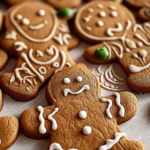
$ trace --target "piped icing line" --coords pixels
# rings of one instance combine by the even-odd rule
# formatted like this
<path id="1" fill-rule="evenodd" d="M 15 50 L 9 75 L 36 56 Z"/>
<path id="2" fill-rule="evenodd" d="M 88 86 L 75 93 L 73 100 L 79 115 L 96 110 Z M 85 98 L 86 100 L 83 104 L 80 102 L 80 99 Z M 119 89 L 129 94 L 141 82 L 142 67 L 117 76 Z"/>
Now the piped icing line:
<path id="1" fill-rule="evenodd" d="M 54 120 L 53 116 L 57 111 L 58 113 L 59 108 L 55 108 L 55 110 L 53 111 L 54 112 L 48 115 L 48 121 L 49 119 L 52 123 L 52 130 L 57 130 L 57 123 L 55 119 Z"/>
<path id="2" fill-rule="evenodd" d="M 1 143 L 1 138 L 0 141 L 0 146 L 2 142 Z"/>
<path id="3" fill-rule="evenodd" d="M 116 133 L 115 134 L 115 139 L 113 140 L 110 139 L 106 140 L 106 144 L 102 146 L 100 146 L 98 150 L 108 150 L 112 148 L 115 144 L 117 144 L 122 137 L 126 137 L 127 136 L 126 133 L 122 133 L 118 132 Z"/>
<path id="4" fill-rule="evenodd" d="M 33 53 L 33 49 L 30 49 L 29 53 L 29 57 L 35 64 L 40 65 L 48 65 L 54 62 L 54 60 L 55 62 L 59 55 L 59 52 L 57 48 L 55 46 L 54 48 L 55 54 L 53 58 L 52 58 L 46 62 L 42 62 L 35 59 L 32 54 Z"/>
<path id="5" fill-rule="evenodd" d="M 104 46 L 106 46 L 107 50 L 108 48 L 109 54 L 109 58 L 108 59 L 112 58 L 111 57 L 111 49 L 109 45 L 105 42 L 103 42 Z"/>
<path id="6" fill-rule="evenodd" d="M 63 24 L 61 24 L 59 28 L 60 31 L 63 32 L 70 32 L 70 31 L 67 25 Z"/>
<path id="7" fill-rule="evenodd" d="M 21 53 L 21 58 L 23 58 L 26 62 L 31 70 L 36 74 L 41 82 L 44 82 L 44 76 L 40 75 L 38 71 L 36 70 L 35 69 L 30 62 L 26 54 L 25 53 Z"/>
<path id="8" fill-rule="evenodd" d="M 44 22 L 38 25 L 34 26 L 33 25 L 29 26 L 29 29 L 33 30 L 37 30 L 42 28 L 49 23 L 47 21 L 46 19 Z"/>
<path id="9" fill-rule="evenodd" d="M 90 89 L 89 85 L 84 85 L 79 91 L 75 92 L 73 92 L 69 89 L 68 88 L 64 89 L 63 93 L 64 91 L 64 93 L 65 98 L 68 94 L 69 93 L 75 95 L 82 93 L 84 90 L 89 91 Z"/>
<path id="10" fill-rule="evenodd" d="M 61 145 L 58 143 L 52 143 L 49 148 L 49 150 L 65 150 L 63 149 L 62 149 Z M 72 148 L 70 149 L 67 150 L 77 150 L 79 149 Z"/>
<path id="11" fill-rule="evenodd" d="M 136 32 L 135 37 L 141 41 L 146 45 L 150 46 L 150 42 L 148 42 L 139 34 L 137 33 Z"/>
<path id="12" fill-rule="evenodd" d="M 15 75 L 12 75 L 10 79 L 10 83 L 14 82 L 16 78 L 15 79 Z"/>
<path id="13" fill-rule="evenodd" d="M 66 55 L 64 51 L 62 49 L 60 52 L 62 59 L 62 63 L 59 69 L 55 70 L 54 74 L 55 73 L 56 73 L 60 71 L 62 71 L 63 67 L 65 66 L 66 60 Z"/>
<path id="14" fill-rule="evenodd" d="M 52 15 L 53 21 L 54 22 L 52 30 L 50 32 L 49 36 L 43 39 L 36 39 L 31 37 L 24 32 L 15 20 L 14 18 L 16 18 L 14 16 L 17 12 L 18 11 L 27 5 L 28 4 L 22 4 L 20 5 L 18 6 L 20 7 L 16 7 L 10 14 L 10 20 L 11 22 L 20 33 L 27 39 L 33 42 L 37 42 L 38 43 L 42 42 L 46 42 L 51 39 L 54 35 L 57 28 L 58 20 L 57 15 L 49 13 Z"/>
<path id="15" fill-rule="evenodd" d="M 117 27 L 115 28 L 108 28 L 107 33 L 109 36 L 113 36 L 114 35 L 113 32 L 119 32 L 123 30 L 123 28 L 121 24 L 119 23 L 117 23 Z"/>
<path id="16" fill-rule="evenodd" d="M 109 103 L 108 106 L 107 110 L 106 108 L 106 113 L 108 117 L 108 118 L 112 119 L 112 115 L 110 111 L 110 109 L 112 106 L 112 100 L 104 98 L 101 98 L 101 101 L 107 103 Z"/>
<path id="17" fill-rule="evenodd" d="M 120 116 L 123 117 L 124 117 L 125 113 L 125 109 L 124 108 L 121 104 L 120 99 L 120 94 L 116 92 L 114 94 L 116 97 L 116 103 L 119 108 L 120 108 L 119 113 Z"/>
<path id="18" fill-rule="evenodd" d="M 17 41 L 13 44 L 16 46 L 17 46 L 16 52 L 17 51 L 22 51 L 24 48 L 26 50 L 28 48 L 24 43 L 24 42 Z"/>
<path id="19" fill-rule="evenodd" d="M 64 34 L 63 39 L 64 43 L 67 45 L 69 45 L 69 43 L 67 39 L 72 39 L 72 36 L 69 34 Z"/>
<path id="20" fill-rule="evenodd" d="M 9 33 L 9 32 L 6 33 L 5 38 L 6 39 L 18 40 L 17 39 L 17 32 L 13 30 Z"/>
<path id="21" fill-rule="evenodd" d="M 40 123 L 39 130 L 40 134 L 45 134 L 47 130 L 46 131 L 45 125 L 45 121 L 43 116 L 44 110 L 42 106 L 38 106 L 37 109 L 40 113 L 39 115 L 39 119 Z"/>
<path id="22" fill-rule="evenodd" d="M 117 51 L 113 46 L 112 48 L 115 53 L 117 57 L 121 59 L 123 56 L 123 47 L 119 44 L 114 42 L 110 43 L 118 47 L 120 51 L 120 56 Z"/>
<path id="23" fill-rule="evenodd" d="M 150 68 L 150 63 L 147 64 L 147 65 L 140 67 L 133 65 L 129 65 L 129 71 L 133 73 L 137 73 L 142 71 L 148 68 L 149 66 Z"/>

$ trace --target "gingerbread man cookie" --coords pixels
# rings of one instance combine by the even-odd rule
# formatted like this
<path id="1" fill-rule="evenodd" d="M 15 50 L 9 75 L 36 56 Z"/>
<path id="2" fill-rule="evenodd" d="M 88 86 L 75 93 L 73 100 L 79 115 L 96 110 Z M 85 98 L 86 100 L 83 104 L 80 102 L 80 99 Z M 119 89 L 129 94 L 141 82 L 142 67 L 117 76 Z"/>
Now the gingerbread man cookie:
<path id="1" fill-rule="evenodd" d="M 13 73 L 3 73 L 0 79 L 0 83 L 2 90 L 8 94 L 13 98 L 20 101 L 27 101 L 33 99 L 37 94 L 39 90 L 49 79 L 52 75 L 61 70 L 65 67 L 69 67 L 74 64 L 67 51 L 72 48 L 78 45 L 79 41 L 72 33 L 71 35 L 67 22 L 67 18 L 63 19 L 58 17 L 56 12 L 51 6 L 41 2 L 25 2 L 13 6 L 9 9 L 6 15 L 5 20 L 6 33 L 1 37 L 0 42 L 1 46 L 12 56 L 19 58 Z"/>
<path id="2" fill-rule="evenodd" d="M 75 8 L 79 6 L 81 4 L 82 0 L 71 0 L 73 1 L 67 0 L 47 0 L 47 2 L 57 9 L 68 8 Z"/>
<path id="3" fill-rule="evenodd" d="M 144 22 L 146 21 L 150 21 L 150 0 L 125 0 L 126 5 L 127 4 L 132 8 L 139 9 L 139 10 L 137 15 L 140 20 Z"/>
<path id="4" fill-rule="evenodd" d="M 84 55 L 87 60 L 93 63 L 99 64 L 108 63 L 114 61 L 118 61 L 128 76 L 129 76 L 128 81 L 128 85 L 130 89 L 138 93 L 143 93 L 150 92 L 150 86 L 149 79 L 150 71 L 149 73 L 150 59 L 149 54 L 150 37 L 149 39 L 150 31 L 150 26 L 149 22 L 145 23 L 141 25 L 140 24 L 136 24 L 134 19 L 130 13 L 130 12 L 125 9 L 122 5 L 117 4 L 113 2 L 109 2 L 109 5 L 104 2 L 99 2 L 95 1 L 97 2 L 92 2 L 82 7 L 78 12 L 75 20 L 75 24 L 76 30 L 83 39 L 87 41 L 91 41 L 98 44 L 87 48 Z M 90 21 L 86 22 L 84 18 L 91 15 Z M 94 9 L 94 13 L 88 12 L 89 8 Z M 97 5 L 101 5 L 103 8 L 97 8 Z M 111 10 L 112 6 L 115 10 Z"/>
<path id="5" fill-rule="evenodd" d="M 114 95 L 105 97 L 100 97 L 100 86 L 96 76 L 92 72 L 85 68 L 77 66 L 72 66 L 74 67 L 64 69 L 63 71 L 59 72 L 52 77 L 47 87 L 47 99 L 49 103 L 54 105 L 43 108 L 42 106 L 26 110 L 22 114 L 20 119 L 21 127 L 21 131 L 26 135 L 31 138 L 51 138 L 49 150 L 91 150 L 109 150 L 107 149 L 116 150 L 122 150 L 120 149 L 129 150 L 144 150 L 144 147 L 140 142 L 127 140 L 125 132 L 124 134 L 117 124 L 120 124 L 130 119 L 135 114 L 137 107 L 137 101 L 136 97 L 132 94 L 128 92 L 123 92 L 119 93 L 115 92 Z"/>
<path id="6" fill-rule="evenodd" d="M 5 150 L 9 148 L 16 140 L 19 132 L 19 122 L 17 118 L 10 116 L 6 116 L 4 117 L 0 117 L 0 150 Z"/>

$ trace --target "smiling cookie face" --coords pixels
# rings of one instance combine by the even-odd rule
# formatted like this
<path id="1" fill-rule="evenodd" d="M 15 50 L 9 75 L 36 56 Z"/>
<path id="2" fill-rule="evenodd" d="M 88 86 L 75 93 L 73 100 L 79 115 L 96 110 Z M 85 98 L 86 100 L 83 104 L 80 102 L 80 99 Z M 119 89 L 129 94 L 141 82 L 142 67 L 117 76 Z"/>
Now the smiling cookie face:
<path id="1" fill-rule="evenodd" d="M 79 97 L 83 97 L 85 93 L 90 95 L 91 92 L 98 96 L 100 95 L 100 89 L 99 84 L 97 79 L 88 69 L 81 67 L 71 67 L 71 69 L 66 69 L 64 74 L 60 73 L 59 73 L 53 78 L 52 78 L 50 83 L 47 87 L 48 93 L 50 93 L 49 91 L 51 90 L 51 98 L 52 101 L 48 101 L 51 103 L 57 101 L 61 96 L 61 100 L 72 99 Z M 97 89 L 96 87 L 98 87 L 98 91 Z M 57 95 L 55 94 L 58 93 Z M 54 89 L 52 90 L 50 89 Z M 47 99 L 49 100 L 49 98 Z"/>
<path id="2" fill-rule="evenodd" d="M 126 29 L 128 25 L 128 20 L 133 23 L 134 23 L 134 20 L 130 12 L 124 7 L 114 2 L 97 1 L 93 1 L 85 5 L 79 10 L 75 19 L 75 27 L 78 33 L 84 40 L 93 41 L 93 42 L 98 41 L 114 39 L 114 37 L 122 35 Z"/>

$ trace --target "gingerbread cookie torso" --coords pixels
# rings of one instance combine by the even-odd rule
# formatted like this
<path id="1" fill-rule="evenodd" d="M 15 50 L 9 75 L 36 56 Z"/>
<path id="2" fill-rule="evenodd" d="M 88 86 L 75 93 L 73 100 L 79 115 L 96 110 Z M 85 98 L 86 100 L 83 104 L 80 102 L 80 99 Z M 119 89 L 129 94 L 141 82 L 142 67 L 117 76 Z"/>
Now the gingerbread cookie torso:
<path id="1" fill-rule="evenodd" d="M 100 86 L 96 76 L 92 72 L 87 69 L 82 67 L 74 66 L 75 67 L 68 68 L 54 75 L 47 86 L 47 99 L 49 103 L 54 105 L 43 108 L 42 106 L 26 110 L 22 114 L 20 119 L 21 127 L 21 131 L 26 135 L 31 138 L 51 138 L 49 150 L 59 149 L 60 150 L 101 150 L 105 150 L 109 149 L 114 150 L 122 150 L 120 149 L 129 150 L 144 150 L 144 146 L 140 143 L 136 141 L 131 141 L 126 139 L 126 134 L 122 132 L 117 123 L 120 124 L 128 120 L 135 114 L 137 107 L 137 101 L 136 97 L 132 94 L 128 92 L 114 93 L 114 95 L 106 97 L 100 97 Z"/>
<path id="2" fill-rule="evenodd" d="M 129 5 L 130 7 L 135 9 L 139 9 L 138 14 L 137 15 L 140 20 L 144 22 L 146 21 L 150 21 L 150 0 L 125 0 L 125 3 Z"/>
<path id="3" fill-rule="evenodd" d="M 67 19 L 58 18 L 57 13 L 52 7 L 44 3 L 40 2 L 25 2 L 11 7 L 8 11 L 6 15 L 5 21 L 6 33 L 1 37 L 0 42 L 1 46 L 11 55 L 18 58 L 17 64 L 15 69 L 13 73 L 6 73 L 1 76 L 0 81 L 2 90 L 8 94 L 15 99 L 21 101 L 27 101 L 33 99 L 37 94 L 42 85 L 48 81 L 51 76 L 65 67 L 68 67 L 74 64 L 67 51 L 72 48 L 78 45 L 79 41 L 73 34 L 71 34 L 67 23 Z"/>
<path id="4" fill-rule="evenodd" d="M 67 0 L 60 0 L 62 1 L 58 0 L 47 0 L 48 3 L 57 9 L 68 8 L 75 8 L 79 6 L 81 4 L 82 0 L 71 0 L 73 1 Z"/>
<path id="5" fill-rule="evenodd" d="M 87 60 L 93 63 L 101 64 L 110 62 L 114 61 L 118 61 L 129 77 L 128 80 L 128 85 L 130 89 L 138 93 L 143 93 L 150 92 L 149 76 L 150 72 L 149 68 L 150 60 L 149 54 L 150 37 L 149 39 L 150 31 L 150 23 L 148 22 L 141 24 L 136 24 L 134 19 L 131 13 L 121 5 L 112 2 L 107 5 L 106 6 L 106 2 L 93 2 L 86 5 L 78 11 L 77 16 L 75 20 L 75 27 L 78 33 L 85 41 L 91 41 L 98 44 L 90 47 L 86 50 L 84 55 Z M 91 14 L 91 22 L 85 22 L 83 18 Z M 92 9 L 95 7 L 94 11 L 94 15 L 88 11 L 89 7 Z M 96 10 L 97 5 L 99 5 L 102 7 Z M 92 30 L 86 30 L 88 26 Z M 113 6 L 115 10 L 110 10 Z M 84 13 L 87 12 L 87 14 Z"/>

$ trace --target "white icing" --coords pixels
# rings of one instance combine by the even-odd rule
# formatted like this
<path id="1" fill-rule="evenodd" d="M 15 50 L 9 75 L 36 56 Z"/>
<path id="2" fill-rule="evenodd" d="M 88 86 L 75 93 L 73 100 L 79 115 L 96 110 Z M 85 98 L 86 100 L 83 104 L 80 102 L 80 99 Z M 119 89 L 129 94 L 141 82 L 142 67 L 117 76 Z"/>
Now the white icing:
<path id="1" fill-rule="evenodd" d="M 54 55 L 54 50 L 57 51 L 59 50 L 53 45 L 51 45 L 46 51 L 47 54 L 51 56 Z"/>
<path id="2" fill-rule="evenodd" d="M 36 57 L 43 57 L 44 55 L 42 51 L 38 50 L 36 52 Z"/>
<path id="3" fill-rule="evenodd" d="M 101 27 L 104 26 L 104 22 L 103 21 L 99 21 L 98 20 L 97 25 Z"/>
<path id="4" fill-rule="evenodd" d="M 77 79 L 78 82 L 80 82 L 84 79 L 80 76 L 78 76 Z"/>
<path id="5" fill-rule="evenodd" d="M 94 9 L 93 8 L 89 8 L 88 11 L 92 13 L 93 11 L 94 13 Z"/>
<path id="6" fill-rule="evenodd" d="M 99 8 L 103 8 L 105 7 L 101 4 L 98 4 L 97 7 Z"/>
<path id="7" fill-rule="evenodd" d="M 9 33 L 7 32 L 5 36 L 5 39 L 8 39 L 17 40 L 17 32 L 13 30 Z"/>
<path id="8" fill-rule="evenodd" d="M 57 68 L 61 65 L 57 62 L 54 62 L 52 66 L 56 68 Z"/>
<path id="9" fill-rule="evenodd" d="M 42 65 L 39 69 L 40 74 L 44 75 L 45 73 L 46 75 L 47 71 L 45 67 L 43 66 Z"/>
<path id="10" fill-rule="evenodd" d="M 110 7 L 109 5 L 109 9 L 112 10 L 116 10 L 117 9 L 116 6 L 111 5 Z"/>
<path id="11" fill-rule="evenodd" d="M 65 150 L 63 149 L 62 149 L 61 145 L 57 143 L 52 143 L 49 148 L 49 150 Z M 70 148 L 72 149 L 67 149 L 70 150 L 77 150 L 79 149 Z"/>
<path id="12" fill-rule="evenodd" d="M 2 142 L 1 143 L 1 138 L 0 141 L 0 146 Z"/>
<path id="13" fill-rule="evenodd" d="M 38 15 L 41 16 L 45 16 L 46 13 L 45 10 L 42 9 L 38 11 Z"/>
<path id="14" fill-rule="evenodd" d="M 125 42 L 128 47 L 132 49 L 133 48 L 137 48 L 135 43 L 133 43 L 135 42 L 129 39 L 125 39 Z"/>
<path id="15" fill-rule="evenodd" d="M 27 82 L 31 85 L 33 85 L 32 81 L 30 79 L 26 79 Z"/>
<path id="16" fill-rule="evenodd" d="M 104 46 L 106 46 L 107 50 L 108 48 L 109 54 L 109 58 L 108 59 L 112 58 L 111 57 L 111 49 L 109 45 L 105 42 L 103 42 Z"/>
<path id="17" fill-rule="evenodd" d="M 140 49 L 139 54 L 143 59 L 144 63 L 145 62 L 145 58 L 147 55 L 147 51 L 145 50 L 141 50 Z"/>
<path id="18" fill-rule="evenodd" d="M 142 42 L 138 42 L 137 44 L 140 48 L 141 46 L 142 48 L 143 44 Z"/>
<path id="19" fill-rule="evenodd" d="M 150 46 L 150 42 L 147 42 L 140 34 L 136 33 L 135 36 L 136 38 L 140 40 L 146 45 Z"/>
<path id="20" fill-rule="evenodd" d="M 92 28 L 88 26 L 85 28 L 89 31 L 92 31 Z"/>
<path id="21" fill-rule="evenodd" d="M 103 11 L 102 10 L 99 14 L 100 17 L 105 17 L 106 15 L 107 14 Z"/>
<path id="22" fill-rule="evenodd" d="M 87 23 L 88 21 L 89 23 L 92 17 L 91 15 L 88 16 L 83 18 L 83 20 Z"/>
<path id="23" fill-rule="evenodd" d="M 85 126 L 83 129 L 83 133 L 86 135 L 87 135 L 91 134 L 92 130 L 93 129 L 89 126 Z"/>
<path id="24" fill-rule="evenodd" d="M 49 115 L 48 116 L 48 120 L 52 121 L 52 130 L 57 130 L 57 123 L 55 119 L 54 120 L 53 116 L 57 111 L 58 113 L 59 108 L 55 108 L 54 112 Z"/>
<path id="25" fill-rule="evenodd" d="M 120 108 L 119 113 L 120 116 L 123 117 L 124 117 L 125 113 L 125 110 L 123 106 L 121 105 L 120 100 L 120 94 L 116 92 L 114 94 L 116 97 L 116 103 L 119 108 Z"/>
<path id="26" fill-rule="evenodd" d="M 36 25 L 35 26 L 31 25 L 30 24 L 29 29 L 33 30 L 37 30 L 42 28 L 49 23 L 48 22 L 46 19 L 43 23 Z"/>
<path id="27" fill-rule="evenodd" d="M 19 20 L 20 20 L 24 17 L 23 16 L 19 14 L 15 17 Z"/>
<path id="28" fill-rule="evenodd" d="M 25 25 L 29 25 L 30 23 L 29 19 L 25 18 L 22 20 L 22 24 Z"/>
<path id="29" fill-rule="evenodd" d="M 28 86 L 27 88 L 25 89 L 31 93 L 32 92 L 29 88 Z"/>
<path id="30" fill-rule="evenodd" d="M 27 39 L 33 42 L 38 42 L 36 43 L 42 42 L 46 42 L 50 40 L 54 35 L 57 28 L 57 26 L 58 20 L 56 15 L 52 14 L 54 25 L 53 23 L 53 27 L 51 31 L 50 32 L 50 33 L 46 38 L 42 39 L 36 39 L 31 37 L 24 31 L 23 30 L 16 21 L 15 22 L 14 16 L 17 12 L 18 11 L 27 5 L 28 5 L 27 3 L 25 4 L 20 4 L 18 8 L 17 6 L 12 12 L 11 10 L 10 16 L 10 20 L 11 22 L 20 33 L 21 34 Z"/>
<path id="31" fill-rule="evenodd" d="M 73 92 L 69 89 L 68 88 L 64 89 L 64 96 L 66 97 L 68 94 L 69 93 L 74 95 L 82 93 L 84 90 L 89 91 L 90 89 L 89 85 L 84 85 L 79 91 L 75 92 Z"/>
<path id="32" fill-rule="evenodd" d="M 79 117 L 82 119 L 86 119 L 87 117 L 87 112 L 83 110 L 79 112 Z"/>
<path id="33" fill-rule="evenodd" d="M 65 64 L 69 67 L 71 67 L 71 64 L 68 62 Z"/>
<path id="34" fill-rule="evenodd" d="M 64 51 L 63 50 L 61 51 L 60 52 L 62 59 L 62 63 L 60 68 L 54 71 L 56 72 L 53 73 L 56 73 L 62 70 L 65 65 L 66 61 L 66 55 Z"/>
<path id="35" fill-rule="evenodd" d="M 114 35 L 113 32 L 119 32 L 123 30 L 123 28 L 121 24 L 119 23 L 117 23 L 117 27 L 115 28 L 108 28 L 107 33 L 109 36 L 113 36 Z"/>
<path id="36" fill-rule="evenodd" d="M 65 78 L 64 81 L 65 84 L 69 84 L 70 83 L 70 79 L 69 78 Z"/>
<path id="37" fill-rule="evenodd" d="M 24 84 L 27 78 L 31 78 L 35 77 L 35 73 L 34 75 L 29 69 L 25 67 L 26 63 L 22 63 L 20 68 L 17 68 L 14 70 L 16 77 L 19 81 L 19 82 Z M 19 71 L 23 71 L 27 74 L 30 76 L 24 76 L 24 78 L 22 78 L 19 72 Z M 14 81 L 14 78 L 13 79 Z"/>
<path id="38" fill-rule="evenodd" d="M 10 83 L 14 82 L 16 78 L 15 77 L 13 74 L 10 79 Z"/>
<path id="39" fill-rule="evenodd" d="M 54 57 L 49 60 L 45 62 L 42 62 L 35 59 L 32 54 L 33 53 L 33 49 L 30 49 L 29 53 L 29 57 L 35 64 L 40 65 L 48 65 L 52 63 L 57 60 L 58 56 L 59 56 L 59 52 L 57 48 L 53 46 L 53 50 L 54 48 L 55 53 Z"/>
<path id="40" fill-rule="evenodd" d="M 150 63 L 147 64 L 147 65 L 140 67 L 133 65 L 129 65 L 129 71 L 133 73 L 137 73 L 148 68 L 150 65 Z"/>
<path id="41" fill-rule="evenodd" d="M 120 53 L 119 55 L 115 47 L 112 47 L 112 48 L 115 53 L 117 57 L 121 59 L 123 56 L 123 47 L 118 43 L 117 43 L 114 42 L 110 43 L 118 47 L 120 51 Z"/>
<path id="42" fill-rule="evenodd" d="M 14 43 L 15 47 L 16 45 L 17 47 L 16 51 L 22 51 L 23 49 L 27 49 L 28 48 L 25 44 L 25 43 L 18 41 Z"/>
<path id="43" fill-rule="evenodd" d="M 60 31 L 63 32 L 70 32 L 69 27 L 67 25 L 63 24 L 61 24 L 59 28 Z"/>
<path id="44" fill-rule="evenodd" d="M 26 54 L 25 53 L 21 53 L 21 58 L 23 58 L 26 62 L 31 70 L 36 74 L 41 82 L 44 82 L 44 76 L 40 75 L 39 72 L 38 73 L 34 67 L 33 67 L 28 58 Z"/>
<path id="45" fill-rule="evenodd" d="M 61 45 L 63 45 L 65 43 L 67 45 L 69 45 L 68 39 L 71 39 L 73 37 L 69 34 L 64 34 L 63 36 L 60 32 L 59 35 L 54 37 L 53 39 Z"/>
<path id="46" fill-rule="evenodd" d="M 122 137 L 126 137 L 127 135 L 125 133 L 121 133 L 117 132 L 116 134 L 115 132 L 115 139 L 113 140 L 110 139 L 106 140 L 106 144 L 102 146 L 100 146 L 98 150 L 108 150 L 112 148 L 115 144 L 117 144 Z"/>
<path id="47" fill-rule="evenodd" d="M 112 11 L 111 14 L 112 17 L 117 17 L 118 15 L 119 14 L 115 11 Z"/>
<path id="48" fill-rule="evenodd" d="M 37 84 L 37 83 L 35 79 L 33 81 L 36 86 Z"/>
<path id="49" fill-rule="evenodd" d="M 104 98 L 100 99 L 103 101 L 101 102 L 109 103 L 108 106 L 107 110 L 106 108 L 106 113 L 108 117 L 108 118 L 112 119 L 112 115 L 110 111 L 110 109 L 112 106 L 112 100 Z"/>
<path id="50" fill-rule="evenodd" d="M 39 130 L 40 134 L 45 134 L 46 133 L 45 122 L 45 121 L 43 116 L 44 110 L 42 106 L 38 106 L 37 108 L 40 113 L 39 115 L 39 119 L 40 123 Z"/>

